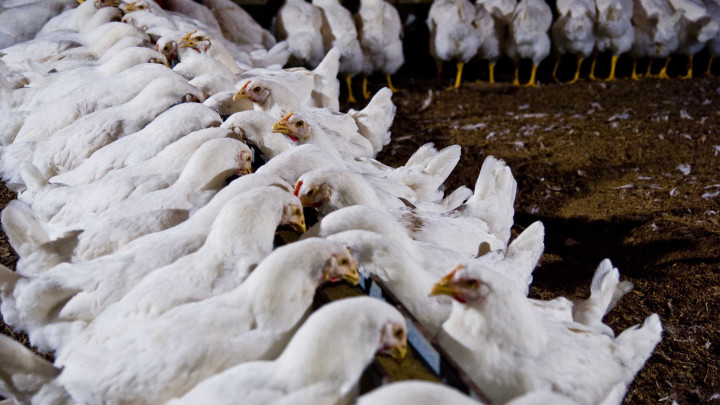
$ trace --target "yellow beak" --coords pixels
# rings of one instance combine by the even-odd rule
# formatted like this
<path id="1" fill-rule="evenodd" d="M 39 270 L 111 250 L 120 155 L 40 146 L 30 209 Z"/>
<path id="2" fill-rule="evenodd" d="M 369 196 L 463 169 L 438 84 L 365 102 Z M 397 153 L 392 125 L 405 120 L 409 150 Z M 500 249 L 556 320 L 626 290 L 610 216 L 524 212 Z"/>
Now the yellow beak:
<path id="1" fill-rule="evenodd" d="M 291 219 L 290 223 L 288 225 L 296 232 L 300 234 L 304 233 L 306 230 L 306 224 L 303 216 L 299 218 L 295 217 Z"/>
<path id="2" fill-rule="evenodd" d="M 288 124 L 289 117 L 290 118 L 293 114 L 294 113 L 290 113 L 282 119 L 273 125 L 273 132 L 276 133 L 282 133 L 287 135 L 291 135 L 293 134 L 293 130 L 291 128 Z"/>
<path id="3" fill-rule="evenodd" d="M 251 81 L 247 81 L 235 94 L 233 97 L 233 101 L 237 101 L 242 98 L 248 98 L 245 92 L 246 89 L 250 82 Z"/>
<path id="4" fill-rule="evenodd" d="M 393 346 L 391 349 L 391 353 L 390 353 L 392 358 L 397 361 L 400 362 L 404 359 L 407 354 L 408 348 L 407 341 L 405 340 L 402 344 L 397 346 Z"/>
<path id="5" fill-rule="evenodd" d="M 360 281 L 360 277 L 358 272 L 356 268 L 354 268 L 353 271 L 345 274 L 342 277 L 345 281 L 354 286 L 358 285 Z"/>
<path id="6" fill-rule="evenodd" d="M 453 277 L 458 270 L 464 266 L 460 265 L 455 268 L 455 269 L 445 276 L 434 285 L 429 295 L 431 296 L 444 295 L 454 296 L 457 293 L 450 283 Z"/>

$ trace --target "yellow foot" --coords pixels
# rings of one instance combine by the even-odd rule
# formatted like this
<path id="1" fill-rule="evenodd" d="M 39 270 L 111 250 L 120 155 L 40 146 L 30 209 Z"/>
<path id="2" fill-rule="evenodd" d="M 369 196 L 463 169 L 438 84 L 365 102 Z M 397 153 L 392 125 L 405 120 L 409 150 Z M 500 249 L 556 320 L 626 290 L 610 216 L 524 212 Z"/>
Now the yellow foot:
<path id="1" fill-rule="evenodd" d="M 397 93 L 401 91 L 393 86 L 391 79 L 391 76 L 388 74 L 386 74 L 386 79 L 388 86 L 392 93 Z"/>
<path id="2" fill-rule="evenodd" d="M 603 80 L 606 82 L 609 82 L 616 81 L 616 77 L 613 75 L 611 76 L 610 76 Z"/>
<path id="3" fill-rule="evenodd" d="M 527 83 L 523 86 L 526 87 L 531 87 L 536 88 L 538 87 L 535 81 L 532 81 Z"/>
<path id="4" fill-rule="evenodd" d="M 577 76 L 575 77 L 569 81 L 564 84 L 572 84 L 576 83 L 579 79 L 579 77 Z"/>
<path id="5" fill-rule="evenodd" d="M 351 77 L 347 76 L 349 77 L 346 77 L 346 82 L 348 90 L 348 102 L 351 103 L 356 103 L 357 101 L 354 96 L 352 90 L 351 81 Z"/>
<path id="6" fill-rule="evenodd" d="M 363 78 L 362 91 L 363 96 L 365 100 L 369 100 L 371 97 L 371 93 L 368 91 L 367 86 L 368 82 L 367 78 Z"/>
<path id="7" fill-rule="evenodd" d="M 641 76 L 639 76 L 636 72 L 632 72 L 631 79 L 631 80 L 638 81 L 643 77 Z"/>
<path id="8" fill-rule="evenodd" d="M 666 71 L 661 71 L 656 77 L 656 78 L 661 79 L 670 79 L 670 78 Z"/>

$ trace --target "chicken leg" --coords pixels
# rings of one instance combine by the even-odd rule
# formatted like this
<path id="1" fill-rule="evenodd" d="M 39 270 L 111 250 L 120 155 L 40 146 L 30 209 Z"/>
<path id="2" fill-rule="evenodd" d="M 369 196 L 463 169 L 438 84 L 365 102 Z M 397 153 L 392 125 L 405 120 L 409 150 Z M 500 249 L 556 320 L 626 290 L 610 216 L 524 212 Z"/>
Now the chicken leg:
<path id="1" fill-rule="evenodd" d="M 489 83 L 491 84 L 495 84 L 494 75 L 494 70 L 495 64 L 493 61 L 489 61 Z"/>
<path id="2" fill-rule="evenodd" d="M 707 68 L 705 72 L 705 76 L 708 77 L 713 78 L 714 76 L 711 69 L 712 68 L 713 58 L 714 60 L 713 56 L 710 56 L 708 62 Z"/>
<path id="3" fill-rule="evenodd" d="M 648 64 L 645 76 L 647 78 L 654 78 L 657 77 L 652 74 L 652 67 L 654 60 L 654 58 L 650 58 L 648 62 Z"/>
<path id="4" fill-rule="evenodd" d="M 370 93 L 367 89 L 368 80 L 367 77 L 365 77 L 363 78 L 362 89 L 362 93 L 365 100 L 369 100 L 371 98 L 371 94 Z"/>
<path id="5" fill-rule="evenodd" d="M 577 64 L 576 71 L 574 77 L 571 81 L 567 82 L 568 84 L 572 84 L 576 83 L 579 79 L 580 71 L 582 63 L 584 59 L 580 56 L 577 56 Z"/>
<path id="6" fill-rule="evenodd" d="M 631 78 L 632 80 L 637 81 L 640 79 L 640 76 L 638 76 L 637 71 L 637 59 L 633 59 L 633 66 Z"/>
<path id="7" fill-rule="evenodd" d="M 348 90 L 348 101 L 349 103 L 353 103 L 357 102 L 357 101 L 353 95 L 352 91 L 351 82 L 351 78 L 350 76 L 346 76 L 346 82 Z"/>
<path id="8" fill-rule="evenodd" d="M 456 79 L 453 87 L 449 88 L 452 89 L 457 89 L 460 87 L 461 81 L 462 73 L 464 66 L 464 62 L 457 62 L 457 70 Z"/>
<path id="9" fill-rule="evenodd" d="M 615 81 L 616 79 L 615 73 L 616 71 L 616 67 L 618 59 L 618 55 L 614 54 L 612 55 L 611 64 L 611 69 L 610 74 L 605 80 L 606 82 L 611 81 Z"/>
<path id="10" fill-rule="evenodd" d="M 515 68 L 513 84 L 514 86 L 518 86 L 520 85 L 519 80 L 519 64 L 517 63 L 515 63 Z"/>
<path id="11" fill-rule="evenodd" d="M 692 69 L 693 67 L 693 56 L 691 53 L 689 56 L 688 54 L 687 69 L 687 73 L 683 76 L 678 77 L 681 79 L 692 79 L 693 77 Z"/>
<path id="12" fill-rule="evenodd" d="M 537 87 L 536 80 L 536 74 L 538 66 L 533 61 L 532 66 L 531 77 L 529 81 L 525 85 L 525 87 Z"/>
<path id="13" fill-rule="evenodd" d="M 555 82 L 559 83 L 560 81 L 557 77 L 557 71 L 561 60 L 561 56 L 557 54 L 555 63 L 552 74 L 552 78 L 556 81 Z"/>
<path id="14" fill-rule="evenodd" d="M 658 73 L 657 78 L 664 79 L 669 79 L 669 77 L 667 73 L 667 69 L 670 61 L 670 57 L 669 56 L 665 58 L 665 63 L 659 74 Z"/>
<path id="15" fill-rule="evenodd" d="M 598 56 L 597 52 L 593 53 L 593 57 L 591 67 L 590 73 L 588 77 L 589 79 L 593 81 L 597 80 L 597 78 L 595 75 L 595 70 Z"/>
<path id="16" fill-rule="evenodd" d="M 400 92 L 400 90 L 394 87 L 392 83 L 390 74 L 386 74 L 386 79 L 388 86 L 388 88 L 392 91 L 390 92 L 396 93 Z M 368 94 L 368 99 L 369 97 L 369 92 Z"/>

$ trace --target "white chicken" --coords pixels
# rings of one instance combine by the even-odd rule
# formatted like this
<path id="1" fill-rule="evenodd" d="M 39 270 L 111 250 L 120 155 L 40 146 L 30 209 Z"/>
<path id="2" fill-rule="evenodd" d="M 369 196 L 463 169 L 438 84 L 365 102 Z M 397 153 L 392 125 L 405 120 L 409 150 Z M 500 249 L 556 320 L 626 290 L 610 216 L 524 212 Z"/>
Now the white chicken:
<path id="1" fill-rule="evenodd" d="M 199 103 L 183 103 L 172 107 L 158 116 L 141 130 L 117 140 L 98 150 L 81 164 L 72 170 L 55 176 L 49 179 L 50 183 L 73 186 L 88 184 L 96 181 L 115 171 L 147 161 L 157 155 L 163 163 L 156 163 L 161 167 L 167 165 L 172 166 L 175 161 L 164 161 L 167 157 L 162 151 L 180 138 L 193 132 L 205 128 L 218 126 L 222 122 L 218 114 Z M 138 167 L 128 170 L 137 174 Z M 183 156 L 177 155 L 173 152 L 172 159 Z"/>
<path id="2" fill-rule="evenodd" d="M 264 260 L 240 286 L 226 293 L 201 301 L 180 305 L 160 315 L 135 324 L 120 333 L 111 333 L 93 325 L 59 351 L 56 364 L 64 369 L 57 379 L 77 402 L 131 402 L 147 404 L 159 403 L 184 394 L 201 381 L 243 362 L 274 359 L 282 350 L 311 306 L 315 290 L 320 284 L 344 279 L 356 285 L 359 279 L 354 261 L 349 251 L 342 245 L 322 239 L 309 239 L 278 248 Z M 378 336 L 374 335 L 373 344 L 378 346 Z M 399 321 L 404 327 L 404 319 L 397 313 Z M 322 350 L 327 350 L 327 344 L 321 344 Z M 168 347 L 168 340 L 177 343 Z M 365 368 L 363 363 L 357 375 Z M 388 318 L 381 318 L 384 325 Z"/>
<path id="3" fill-rule="evenodd" d="M 357 102 L 352 91 L 352 85 L 351 81 L 352 77 L 361 72 L 363 63 L 363 53 L 358 38 L 358 33 L 351 13 L 340 4 L 339 0 L 313 0 L 312 4 L 318 7 L 322 10 L 323 19 L 322 32 L 324 47 L 327 52 L 334 47 L 340 51 L 340 58 L 339 73 L 344 76 L 348 90 L 348 102 L 352 103 Z"/>
<path id="4" fill-rule="evenodd" d="M 595 34 L 596 38 L 595 45 L 598 52 L 610 51 L 612 54 L 610 74 L 606 80 L 610 81 L 615 77 L 614 74 L 619 56 L 627 52 L 631 49 L 635 37 L 634 28 L 632 23 L 633 9 L 633 0 L 595 0 L 595 4 L 597 11 L 597 18 L 595 28 Z M 597 60 L 597 52 L 593 56 L 593 61 L 590 74 L 590 79 L 596 78 L 594 73 Z M 636 70 L 637 65 L 635 60 L 633 67 L 632 79 L 637 79 Z"/>
<path id="5" fill-rule="evenodd" d="M 634 0 L 633 19 L 632 19 L 635 29 L 635 40 L 631 49 L 631 54 L 634 59 L 645 57 L 650 57 L 645 77 L 668 79 L 667 70 L 671 54 L 676 50 L 679 43 L 678 38 L 678 31 L 682 17 L 683 11 L 674 11 L 667 0 Z M 652 72 L 653 62 L 657 58 L 665 58 L 665 62 L 659 74 L 654 76 Z"/>
<path id="6" fill-rule="evenodd" d="M 594 27 L 596 19 L 596 6 L 592 0 L 560 0 L 556 2 L 556 7 L 559 17 L 553 24 L 551 29 L 552 43 L 557 54 L 555 66 L 553 70 L 553 78 L 557 80 L 557 72 L 561 55 L 569 53 L 577 56 L 577 65 L 574 77 L 569 83 L 574 83 L 578 80 L 582 63 L 593 51 L 595 44 Z M 614 72 L 610 75 L 615 77 Z"/>
<path id="7" fill-rule="evenodd" d="M 305 231 L 305 222 L 301 203 L 293 194 L 276 187 L 259 187 L 234 198 L 227 205 L 235 209 L 225 208 L 219 213 L 203 246 L 195 252 L 149 274 L 119 301 L 108 308 L 93 321 L 94 327 L 104 329 L 117 325 L 127 325 L 137 318 L 157 316 L 181 304 L 198 301 L 224 293 L 242 284 L 249 275 L 273 250 L 276 228 L 283 226 L 290 227 L 294 231 L 301 234 Z M 157 295 L 152 293 L 160 286 L 172 290 L 173 294 Z M 264 197 L 265 203 L 257 204 Z M 101 321 L 107 325 L 101 327 Z"/>
<path id="8" fill-rule="evenodd" d="M 361 374 L 378 352 L 390 355 L 397 360 L 403 360 L 407 351 L 407 330 L 404 318 L 397 310 L 385 302 L 369 297 L 357 297 L 345 299 L 326 305 L 310 316 L 276 360 L 241 364 L 206 380 L 199 384 L 180 399 L 168 403 L 175 405 L 207 402 L 218 404 L 242 403 L 246 405 L 258 405 L 281 402 L 287 404 L 349 403 L 353 400 Z"/>
<path id="9" fill-rule="evenodd" d="M 516 5 L 516 1 L 512 0 L 480 0 L 475 3 L 476 11 L 476 15 L 475 19 L 477 27 L 477 34 L 480 40 L 480 44 L 478 50 L 478 59 L 488 60 L 489 74 L 489 83 L 495 83 L 494 70 L 496 62 L 505 50 L 508 31 L 508 23 Z"/>
<path id="10" fill-rule="evenodd" d="M 16 189 L 22 188 L 25 183 L 20 176 L 19 162 L 27 160 L 33 163 L 43 177 L 47 179 L 55 175 L 75 168 L 97 150 L 122 136 L 137 132 L 158 115 L 174 105 L 188 101 L 200 101 L 203 93 L 180 79 L 159 78 L 148 84 L 144 89 L 128 102 L 101 110 L 85 116 L 54 134 L 44 142 L 34 142 L 14 143 L 3 151 L 3 177 Z"/>
<path id="11" fill-rule="evenodd" d="M 683 16 L 681 20 L 678 32 L 679 42 L 676 52 L 687 57 L 687 63 L 686 74 L 679 78 L 690 79 L 693 77 L 693 58 L 695 54 L 701 51 L 710 40 L 716 37 L 720 28 L 720 22 L 712 18 L 702 1 L 703 0 L 670 0 L 670 4 L 674 10 L 683 12 Z"/>
<path id="12" fill-rule="evenodd" d="M 321 30 L 323 22 L 322 12 L 319 8 L 303 0 L 286 0 L 278 12 L 276 20 L 276 30 L 279 39 L 287 41 L 289 50 L 295 59 L 295 63 L 314 69 L 321 61 L 325 53 Z"/>
<path id="13" fill-rule="evenodd" d="M 476 256 L 483 241 L 494 249 L 505 248 L 509 239 L 514 211 L 515 181 L 505 170 L 493 170 L 492 165 L 484 165 L 478 178 L 474 195 L 458 207 L 444 212 L 445 205 L 441 203 L 419 204 L 415 205 L 398 198 L 399 186 L 389 190 L 373 186 L 361 176 L 346 170 L 320 168 L 302 175 L 296 185 L 295 193 L 299 196 L 304 206 L 317 208 L 321 213 L 325 214 L 350 205 L 363 205 L 384 211 L 396 218 L 412 231 L 416 239 L 430 241 L 462 252 L 470 256 Z M 437 235 L 454 235 L 454 237 L 441 237 Z"/>
<path id="14" fill-rule="evenodd" d="M 520 0 L 517 5 L 511 17 L 506 53 L 513 61 L 515 65 L 515 74 L 513 84 L 519 86 L 519 64 L 521 59 L 532 59 L 532 69 L 530 78 L 526 85 L 536 88 L 536 74 L 538 66 L 549 54 L 551 45 L 548 33 L 552 23 L 552 11 L 544 0 Z"/>
<path id="15" fill-rule="evenodd" d="M 125 200 L 170 187 L 181 176 L 186 164 L 192 171 L 199 167 L 211 170 L 209 165 L 223 147 L 232 148 L 235 142 L 208 141 L 229 136 L 232 132 L 219 128 L 208 128 L 187 135 L 181 138 L 165 151 L 160 153 L 145 163 L 120 169 L 98 181 L 83 185 L 63 187 L 54 187 L 43 190 L 32 202 L 32 208 L 41 221 L 48 222 L 52 228 L 74 225 L 85 215 L 102 213 Z"/>
<path id="16" fill-rule="evenodd" d="M 0 14 L 0 49 L 6 48 L 17 43 L 32 39 L 45 23 L 55 16 L 70 8 L 75 4 L 75 0 L 42 0 L 7 8 L 2 10 Z"/>
<path id="17" fill-rule="evenodd" d="M 108 306 L 119 300 L 148 273 L 196 251 L 203 245 L 216 217 L 233 198 L 256 187 L 273 186 L 291 192 L 291 187 L 275 176 L 253 174 L 241 177 L 219 192 L 212 201 L 198 211 L 189 219 L 176 227 L 143 236 L 130 243 L 114 254 L 86 262 L 66 263 L 57 264 L 59 250 L 48 243 L 35 250 L 22 249 L 25 245 L 17 244 L 21 237 L 40 239 L 39 231 L 28 226 L 23 230 L 27 235 L 7 234 L 22 256 L 22 260 L 18 264 L 18 274 L 8 271 L 0 272 L 0 290 L 3 294 L 2 311 L 6 322 L 28 332 L 31 341 L 41 349 L 47 351 L 59 348 Z M 262 204 L 262 198 L 249 198 L 236 201 L 245 204 Z M 28 265 L 23 265 L 23 261 L 35 264 L 43 269 L 32 275 Z M 235 204 L 230 204 L 226 210 L 235 211 Z M 3 225 L 10 218 L 3 212 Z M 13 217 L 13 221 L 20 221 L 24 218 Z M 29 277 L 25 282 L 22 277 Z"/>
<path id="18" fill-rule="evenodd" d="M 619 404 L 626 388 L 660 341 L 662 328 L 659 318 L 656 314 L 649 316 L 641 327 L 636 326 L 626 330 L 616 338 L 600 334 L 582 324 L 543 315 L 515 286 L 506 276 L 490 267 L 480 266 L 460 266 L 442 279 L 433 288 L 431 295 L 449 295 L 455 298 L 451 316 L 443 326 L 444 332 L 440 338 L 440 343 L 468 374 L 483 392 L 494 402 L 504 402 L 534 390 L 546 390 L 565 395 L 582 404 L 600 403 L 605 400 Z"/>
<path id="19" fill-rule="evenodd" d="M 402 40 L 402 24 L 398 13 L 394 6 L 384 0 L 361 0 L 359 9 L 355 18 L 360 43 L 363 50 L 365 67 L 362 89 L 363 96 L 367 101 L 370 97 L 370 93 L 367 89 L 367 76 L 374 71 L 380 71 L 385 75 L 388 87 L 393 93 L 398 91 L 392 84 L 391 75 L 395 74 L 404 63 Z"/>
<path id="20" fill-rule="evenodd" d="M 430 32 L 430 52 L 436 62 L 438 83 L 440 82 L 442 73 L 442 65 L 443 61 L 457 60 L 457 73 L 453 88 L 460 88 L 462 73 L 465 64 L 474 57 L 480 44 L 480 39 L 476 32 L 478 28 L 475 19 L 475 7 L 467 0 L 434 0 L 428 14 L 426 23 Z"/>
<path id="21" fill-rule="evenodd" d="M 272 34 L 263 28 L 246 12 L 241 7 L 231 0 L 205 0 L 200 1 L 211 10 L 222 30 L 223 36 L 234 43 L 253 45 L 265 49 L 270 49 L 276 45 L 276 41 Z"/>
<path id="22" fill-rule="evenodd" d="M 468 260 L 463 254 L 425 244 L 416 244 L 406 235 L 402 240 L 363 230 L 351 230 L 331 235 L 327 239 L 341 242 L 353 252 L 360 271 L 366 278 L 372 274 L 378 276 L 388 288 L 404 305 L 433 337 L 437 336 L 451 312 L 451 300 L 434 301 L 426 294 L 442 272 L 452 265 L 453 260 Z M 519 289 L 527 294 L 529 282 L 533 279 L 531 275 L 543 251 L 544 226 L 538 221 L 511 243 L 506 252 L 496 252 L 488 253 L 474 260 L 503 272 L 517 284 Z M 395 234 L 400 235 L 399 229 Z"/>

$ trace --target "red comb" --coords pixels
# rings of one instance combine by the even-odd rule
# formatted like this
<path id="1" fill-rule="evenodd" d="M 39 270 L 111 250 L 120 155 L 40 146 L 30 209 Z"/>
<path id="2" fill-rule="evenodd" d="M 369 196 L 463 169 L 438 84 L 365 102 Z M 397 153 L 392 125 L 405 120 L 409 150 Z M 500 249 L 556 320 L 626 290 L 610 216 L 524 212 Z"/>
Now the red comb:
<path id="1" fill-rule="evenodd" d="M 303 181 L 299 179 L 295 186 L 293 193 L 295 196 L 299 196 L 299 190 L 301 187 L 303 183 Z"/>

